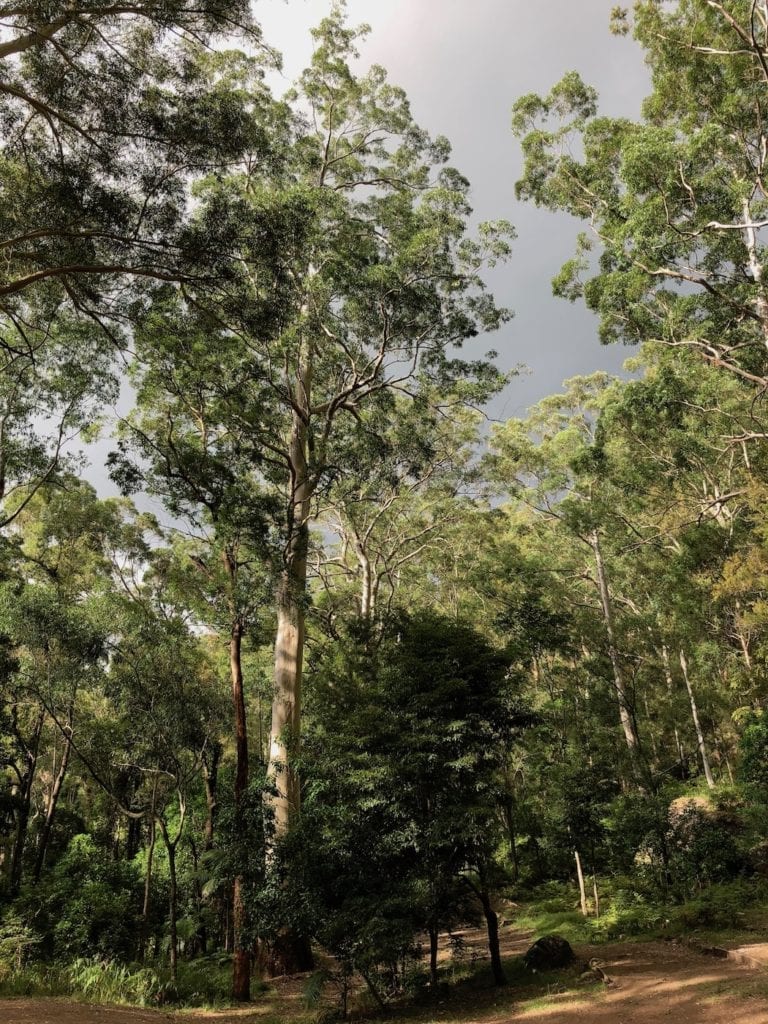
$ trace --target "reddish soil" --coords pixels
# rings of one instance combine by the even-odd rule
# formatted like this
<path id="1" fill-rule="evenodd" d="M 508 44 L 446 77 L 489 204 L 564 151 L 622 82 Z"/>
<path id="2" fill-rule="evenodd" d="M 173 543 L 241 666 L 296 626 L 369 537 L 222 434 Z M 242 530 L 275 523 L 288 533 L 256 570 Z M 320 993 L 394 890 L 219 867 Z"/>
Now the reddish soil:
<path id="1" fill-rule="evenodd" d="M 652 942 L 615 944 L 577 951 L 582 955 L 599 957 L 601 965 L 611 981 L 597 997 L 593 988 L 583 1002 L 573 1002 L 573 993 L 551 997 L 551 1005 L 522 1012 L 516 1019 L 544 1021 L 554 1024 L 699 1024 L 768 1024 L 768 998 L 752 994 L 760 985 L 762 973 L 728 960 L 715 959 L 673 944 Z M 768 973 L 764 990 L 768 995 Z"/>

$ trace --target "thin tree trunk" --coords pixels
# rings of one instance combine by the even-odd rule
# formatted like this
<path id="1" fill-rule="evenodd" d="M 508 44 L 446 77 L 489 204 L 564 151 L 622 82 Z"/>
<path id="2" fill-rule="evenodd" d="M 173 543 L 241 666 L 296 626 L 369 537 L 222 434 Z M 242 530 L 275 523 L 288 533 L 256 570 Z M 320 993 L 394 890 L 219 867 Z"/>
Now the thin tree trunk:
<path id="1" fill-rule="evenodd" d="M 653 754 L 654 764 L 658 764 L 658 749 L 654 731 L 651 719 L 651 714 L 649 705 L 647 695 L 644 695 L 643 700 L 648 726 L 648 736 L 650 741 L 652 756 Z"/>
<path id="2" fill-rule="evenodd" d="M 205 852 L 209 852 L 213 849 L 215 826 L 218 807 L 217 795 L 218 777 L 218 771 L 222 750 L 220 743 L 214 742 L 210 762 L 203 760 L 203 777 L 206 800 L 206 817 L 203 832 L 204 843 L 203 848 Z"/>
<path id="3" fill-rule="evenodd" d="M 618 702 L 620 722 L 626 743 L 636 769 L 640 746 L 640 742 L 632 712 L 632 708 L 618 652 L 616 641 L 613 607 L 598 531 L 594 529 L 589 539 L 594 555 L 599 591 L 608 643 L 608 650 L 613 672 L 614 684 Z"/>
<path id="4" fill-rule="evenodd" d="M 388 1007 L 373 983 L 369 974 L 360 970 L 360 973 L 368 988 L 383 1015 L 388 1015 Z"/>
<path id="5" fill-rule="evenodd" d="M 593 873 L 593 890 L 595 910 L 595 916 L 598 920 L 600 916 L 600 905 L 597 878 Z"/>
<path id="6" fill-rule="evenodd" d="M 743 198 L 742 203 L 742 209 L 744 229 L 743 236 L 747 251 L 752 279 L 756 287 L 754 305 L 758 321 L 761 326 L 764 344 L 768 349 L 768 300 L 765 295 L 764 288 L 764 267 L 760 257 L 757 229 L 754 225 L 754 216 L 751 209 L 749 198 Z"/>
<path id="7" fill-rule="evenodd" d="M 668 695 L 671 701 L 673 691 L 673 679 L 668 649 L 665 643 L 662 643 L 661 649 L 662 659 Z M 686 770 L 686 763 L 684 750 L 681 741 L 678 729 L 675 723 L 673 729 L 674 736 L 681 772 L 681 776 L 685 774 Z"/>
<path id="8" fill-rule="evenodd" d="M 154 799 L 153 801 L 153 811 L 149 821 L 149 839 L 145 872 L 141 930 L 140 937 L 139 959 L 143 961 L 146 955 L 147 946 L 149 935 L 149 923 L 151 896 L 151 889 L 154 855 L 156 843 L 156 823 L 154 815 Z"/>
<path id="9" fill-rule="evenodd" d="M 578 850 L 574 850 L 577 875 L 580 897 L 581 912 L 584 917 L 588 917 L 588 910 L 585 883 L 580 856 Z"/>
<path id="10" fill-rule="evenodd" d="M 492 906 L 489 894 L 485 886 L 481 885 L 479 893 L 487 928 L 488 942 L 492 972 L 495 984 L 499 986 L 506 984 L 506 977 L 504 973 L 500 952 L 498 921 L 498 917 Z"/>
<path id="11" fill-rule="evenodd" d="M 235 724 L 236 754 L 234 801 L 237 820 L 247 790 L 249 771 L 247 726 L 242 667 L 242 626 L 239 620 L 235 619 L 232 626 L 230 640 L 230 665 Z M 243 937 L 247 926 L 247 915 L 243 891 L 245 882 L 240 874 L 234 878 L 232 894 L 233 956 L 233 977 L 232 986 L 233 998 L 240 1003 L 250 1001 L 250 979 L 251 967 L 250 954 Z"/>
<path id="12" fill-rule="evenodd" d="M 178 970 L 178 891 L 176 865 L 176 854 L 179 842 L 183 834 L 186 817 L 186 802 L 180 790 L 177 790 L 179 806 L 179 826 L 175 837 L 172 841 L 165 821 L 162 816 L 157 816 L 168 857 L 169 871 L 170 965 L 172 979 L 176 983 Z"/>
<path id="13" fill-rule="evenodd" d="M 508 794 L 503 798 L 502 807 L 502 816 L 506 829 L 512 863 L 512 881 L 517 883 L 519 876 L 519 858 L 516 843 L 517 838 L 516 833 L 514 815 L 514 798 Z"/>
<path id="14" fill-rule="evenodd" d="M 17 813 L 17 828 L 12 852 L 9 879 L 10 895 L 14 896 L 18 894 L 21 884 L 23 872 L 23 859 L 28 831 L 33 785 L 37 767 L 40 740 L 46 713 L 40 710 L 29 743 L 24 743 L 25 767 L 19 787 L 19 805 Z"/>
<path id="15" fill-rule="evenodd" d="M 438 982 L 438 946 L 439 936 L 437 924 L 438 923 L 434 922 L 429 925 L 430 953 L 430 984 L 433 990 L 436 989 Z"/>
<path id="16" fill-rule="evenodd" d="M 188 844 L 192 860 L 193 873 L 192 880 L 195 902 L 195 906 L 199 924 L 194 940 L 190 945 L 190 952 L 193 956 L 198 954 L 203 956 L 207 955 L 208 939 L 207 930 L 203 918 L 203 909 L 205 902 L 200 872 L 200 866 L 198 848 L 192 833 L 188 837 Z"/>
<path id="17" fill-rule="evenodd" d="M 213 743 L 210 759 L 204 756 L 202 764 L 202 772 L 204 784 L 206 803 L 206 816 L 203 828 L 203 852 L 208 853 L 214 848 L 214 842 L 215 826 L 218 808 L 217 792 L 218 780 L 218 771 L 222 750 L 221 744 L 217 741 Z M 207 926 L 202 922 L 198 935 L 201 953 L 205 955 L 208 947 L 209 935 Z M 209 901 L 203 893 L 199 880 L 195 883 L 198 891 L 198 900 L 201 907 L 205 906 Z"/>
<path id="18" fill-rule="evenodd" d="M 698 747 L 707 784 L 710 788 L 715 788 L 715 782 L 711 770 L 709 759 L 707 753 L 704 735 L 698 714 L 698 711 L 692 686 L 689 676 L 687 661 L 682 648 L 680 648 L 679 655 L 681 668 L 688 693 L 693 721 L 697 737 Z"/>
<path id="19" fill-rule="evenodd" d="M 58 772 L 55 779 L 48 802 L 44 823 L 42 828 L 38 847 L 33 876 L 36 883 L 39 881 L 52 831 L 57 806 L 61 791 L 66 775 L 71 754 L 72 734 L 72 716 L 73 710 L 70 706 L 68 717 L 68 723 L 64 732 L 64 746 Z"/>
<path id="20" fill-rule="evenodd" d="M 169 868 L 169 895 L 170 939 L 170 965 L 172 981 L 176 982 L 178 975 L 178 935 L 177 930 L 178 908 L 176 863 L 176 848 L 174 843 L 166 843 Z"/>

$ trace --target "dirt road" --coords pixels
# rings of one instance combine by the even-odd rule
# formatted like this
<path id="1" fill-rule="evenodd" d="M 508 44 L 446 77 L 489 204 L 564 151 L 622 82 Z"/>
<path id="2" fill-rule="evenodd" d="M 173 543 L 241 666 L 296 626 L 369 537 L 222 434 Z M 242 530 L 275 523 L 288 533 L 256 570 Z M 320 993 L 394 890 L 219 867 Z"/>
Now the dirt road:
<path id="1" fill-rule="evenodd" d="M 585 1001 L 574 1002 L 572 993 L 549 997 L 546 1005 L 527 1009 L 523 1007 L 510 1020 L 547 1022 L 551 1024 L 768 1024 L 768 976 L 726 960 L 716 960 L 672 943 L 613 944 L 578 952 L 598 957 L 612 983 L 596 995 L 591 992 Z"/>
<path id="2" fill-rule="evenodd" d="M 768 972 L 757 971 L 726 960 L 715 960 L 673 943 L 619 943 L 576 950 L 580 958 L 598 957 L 612 984 L 558 994 L 555 990 L 531 1002 L 512 988 L 477 994 L 471 1012 L 447 1002 L 428 1011 L 429 1021 L 464 1020 L 468 1024 L 514 1024 L 533 1021 L 549 1024 L 768 1024 Z M 58 1000 L 17 999 L 0 1001 L 0 1024 L 195 1024 L 259 1024 L 266 1010 L 257 1003 L 243 1011 L 197 1014 L 89 1006 Z M 508 935 L 507 947 L 524 947 L 527 938 Z M 552 975 L 552 988 L 558 988 L 557 975 Z"/>

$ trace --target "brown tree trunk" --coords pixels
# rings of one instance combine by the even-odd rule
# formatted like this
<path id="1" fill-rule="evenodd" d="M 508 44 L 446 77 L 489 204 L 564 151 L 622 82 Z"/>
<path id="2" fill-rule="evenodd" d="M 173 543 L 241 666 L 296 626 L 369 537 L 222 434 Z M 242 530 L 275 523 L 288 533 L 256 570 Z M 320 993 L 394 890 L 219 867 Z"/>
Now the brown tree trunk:
<path id="1" fill-rule="evenodd" d="M 172 840 L 165 821 L 161 814 L 156 816 L 168 855 L 169 873 L 169 920 L 170 942 L 170 967 L 173 981 L 177 981 L 178 959 L 178 892 L 176 862 L 176 855 L 179 843 L 183 835 L 186 819 L 186 801 L 181 790 L 177 788 L 177 793 L 179 809 L 179 821 L 176 835 Z"/>
<path id="2" fill-rule="evenodd" d="M 181 790 L 177 790 L 179 807 L 179 822 L 176 837 L 172 841 L 165 821 L 161 815 L 157 816 L 168 857 L 169 871 L 169 920 L 170 942 L 170 961 L 171 975 L 174 983 L 177 979 L 178 965 L 178 890 L 176 864 L 176 855 L 179 843 L 184 832 L 186 817 L 186 802 Z"/>
<path id="3" fill-rule="evenodd" d="M 213 849 L 215 827 L 218 805 L 217 797 L 218 771 L 222 750 L 221 743 L 214 741 L 211 752 L 203 757 L 202 770 L 206 802 L 206 816 L 203 828 L 203 852 L 208 853 Z M 198 940 L 201 954 L 206 955 L 208 946 L 209 936 L 207 925 L 202 921 L 198 934 Z M 197 900 L 201 910 L 209 901 L 204 892 L 198 876 L 196 883 Z M 197 865 L 197 855 L 195 850 L 195 865 Z"/>

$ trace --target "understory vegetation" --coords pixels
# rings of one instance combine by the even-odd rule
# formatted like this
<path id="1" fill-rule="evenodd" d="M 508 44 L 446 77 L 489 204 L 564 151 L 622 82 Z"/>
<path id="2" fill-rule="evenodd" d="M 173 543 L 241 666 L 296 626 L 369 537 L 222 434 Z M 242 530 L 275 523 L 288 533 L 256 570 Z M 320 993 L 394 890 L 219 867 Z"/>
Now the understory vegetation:
<path id="1" fill-rule="evenodd" d="M 316 1019 L 427 999 L 485 982 L 527 991 L 539 983 L 503 951 L 505 928 L 558 934 L 578 944 L 633 938 L 768 934 L 768 302 L 764 238 L 768 225 L 768 6 L 745 0 L 644 0 L 612 14 L 615 32 L 634 31 L 653 76 L 640 120 L 601 117 L 596 93 L 572 72 L 546 95 L 518 98 L 512 119 L 525 159 L 518 197 L 586 222 L 574 256 L 555 277 L 555 293 L 596 313 L 602 341 L 634 344 L 626 376 L 576 376 L 522 417 L 488 424 L 487 408 L 514 379 L 476 347 L 511 317 L 486 290 L 485 273 L 511 257 L 512 225 L 472 219 L 470 183 L 450 163 L 450 143 L 415 124 L 406 97 L 378 67 L 358 71 L 365 30 L 351 28 L 339 3 L 314 31 L 314 55 L 292 91 L 278 98 L 267 84 L 276 59 L 246 2 L 167 0 L 115 6 L 0 2 L 0 725 L 0 995 L 61 994 L 101 1003 L 213 1005 L 271 999 L 268 978 L 303 976 L 302 1011 Z M 93 473 L 82 453 L 100 437 L 110 451 Z M 115 427 L 109 414 L 121 393 L 133 406 Z M 482 927 L 485 947 L 466 946 L 465 931 Z"/>

